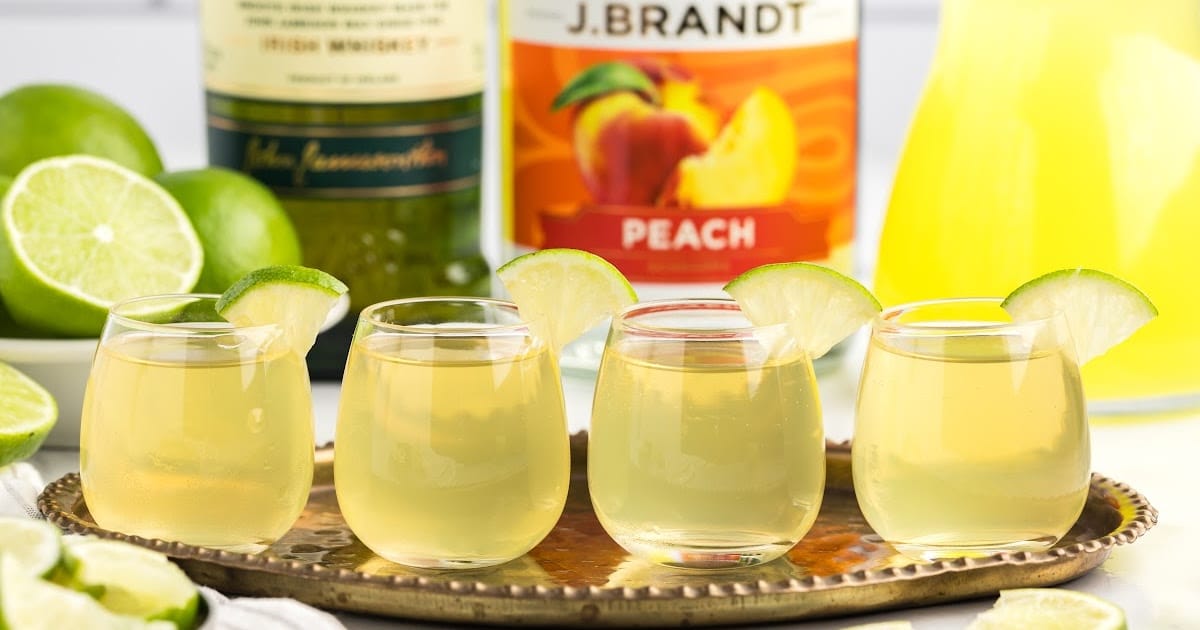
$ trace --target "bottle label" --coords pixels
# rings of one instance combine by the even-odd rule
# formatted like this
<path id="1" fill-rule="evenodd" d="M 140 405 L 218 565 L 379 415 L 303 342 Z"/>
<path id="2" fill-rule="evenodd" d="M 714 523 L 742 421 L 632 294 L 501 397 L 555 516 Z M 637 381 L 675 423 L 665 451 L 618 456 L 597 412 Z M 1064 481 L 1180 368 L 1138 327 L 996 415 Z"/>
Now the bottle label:
<path id="1" fill-rule="evenodd" d="M 258 2 L 223 0 L 201 1 L 206 87 L 211 96 L 232 98 L 237 108 L 210 109 L 208 119 L 209 160 L 250 174 L 286 197 L 325 198 L 408 198 L 479 186 L 482 167 L 482 114 L 438 118 L 436 101 L 478 95 L 484 87 L 485 18 L 483 0 L 424 0 L 420 2 L 363 2 L 355 0 L 310 0 L 303 2 Z M 284 105 L 329 106 L 331 112 L 398 103 L 428 103 L 418 121 L 397 123 L 398 115 L 385 117 L 382 123 L 349 123 L 332 114 L 327 122 L 270 121 L 261 115 L 246 115 L 256 102 L 263 108 Z"/>
<path id="2" fill-rule="evenodd" d="M 509 84 L 505 98 L 510 124 L 510 237 L 519 248 L 578 247 L 603 255 L 637 283 L 720 284 L 757 265 L 801 259 L 822 262 L 849 271 L 855 200 L 859 12 L 857 0 L 697 0 L 615 1 L 509 0 Z"/>
<path id="3" fill-rule="evenodd" d="M 340 127 L 260 124 L 210 114 L 208 131 L 209 153 L 213 163 L 231 167 L 251 175 L 285 197 L 352 198 L 402 198 L 449 192 L 480 185 L 482 147 L 481 118 L 477 116 L 425 124 Z"/>
<path id="4" fill-rule="evenodd" d="M 209 91 L 251 99 L 322 103 L 360 103 L 407 102 L 442 99 L 482 92 L 485 81 L 486 20 L 484 0 L 439 0 L 376 2 L 337 0 L 307 0 L 303 2 L 220 0 L 204 0 L 200 3 L 204 53 L 205 83 Z"/>

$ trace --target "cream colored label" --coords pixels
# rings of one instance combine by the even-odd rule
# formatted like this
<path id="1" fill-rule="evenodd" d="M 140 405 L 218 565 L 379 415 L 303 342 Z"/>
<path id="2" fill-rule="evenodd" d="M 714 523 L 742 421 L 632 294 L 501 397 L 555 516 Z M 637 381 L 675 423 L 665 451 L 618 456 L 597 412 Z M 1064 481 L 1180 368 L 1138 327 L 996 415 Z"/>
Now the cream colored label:
<path id="1" fill-rule="evenodd" d="M 858 0 L 573 0 L 511 0 L 510 25 L 512 37 L 521 42 L 579 49 L 601 49 L 655 51 L 747 51 L 822 45 L 856 39 L 859 28 Z"/>
<path id="2" fill-rule="evenodd" d="M 402 102 L 441 99 L 481 92 L 485 83 L 486 0 L 200 0 L 207 90 L 246 98 L 317 103 Z"/>

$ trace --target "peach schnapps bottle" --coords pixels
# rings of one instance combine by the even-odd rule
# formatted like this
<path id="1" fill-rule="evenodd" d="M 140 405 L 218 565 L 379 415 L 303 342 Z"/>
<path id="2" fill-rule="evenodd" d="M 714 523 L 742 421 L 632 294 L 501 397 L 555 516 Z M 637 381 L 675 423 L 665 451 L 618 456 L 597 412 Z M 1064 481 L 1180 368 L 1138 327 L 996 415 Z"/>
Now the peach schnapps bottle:
<path id="1" fill-rule="evenodd" d="M 653 2 L 507 0 L 502 5 L 502 130 L 505 231 L 509 254 L 554 247 L 587 249 L 610 260 L 635 284 L 642 299 L 718 295 L 721 285 L 747 270 L 766 263 L 806 259 L 849 272 L 854 228 L 859 0 L 660 0 Z M 603 339 L 593 335 L 567 350 L 563 367 L 594 367 Z"/>

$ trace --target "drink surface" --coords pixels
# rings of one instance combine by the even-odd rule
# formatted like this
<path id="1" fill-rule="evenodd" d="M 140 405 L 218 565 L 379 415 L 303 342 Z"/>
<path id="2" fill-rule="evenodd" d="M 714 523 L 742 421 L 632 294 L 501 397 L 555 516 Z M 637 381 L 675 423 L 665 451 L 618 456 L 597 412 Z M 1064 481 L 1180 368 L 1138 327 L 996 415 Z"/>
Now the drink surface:
<path id="1" fill-rule="evenodd" d="M 1090 478 L 1090 453 L 1087 423 L 1077 367 L 1061 350 L 1014 351 L 1018 340 L 1001 336 L 967 335 L 927 338 L 895 344 L 873 338 L 865 364 L 857 413 L 852 459 L 855 489 L 861 509 L 873 529 L 903 552 L 930 558 L 1011 549 L 1046 549 L 1069 530 L 1083 509 Z"/>
<path id="2" fill-rule="evenodd" d="M 508 0 L 503 11 L 505 67 L 503 87 L 504 176 L 508 242 L 513 252 L 552 247 L 577 247 L 605 256 L 636 284 L 642 297 L 717 295 L 721 285 L 758 264 L 788 260 L 818 260 L 849 271 L 855 195 L 858 0 L 817 0 L 801 3 L 715 0 L 615 3 L 594 1 Z M 573 92 L 571 86 L 588 85 L 590 97 L 556 103 Z"/>
<path id="3" fill-rule="evenodd" d="M 303 360 L 289 352 L 259 351 L 246 339 L 244 352 L 230 346 L 232 335 L 203 339 L 127 333 L 103 341 L 98 351 L 84 402 L 80 455 L 83 490 L 90 511 L 99 525 L 109 530 L 212 547 L 268 543 L 281 537 L 292 525 L 307 501 L 313 470 L 313 420 L 307 374 Z"/>
<path id="4" fill-rule="evenodd" d="M 1060 268 L 1091 267 L 1120 275 L 1148 293 L 1162 314 L 1131 339 L 1083 369 L 1090 400 L 1107 401 L 1192 394 L 1200 390 L 1200 365 L 1191 358 L 1200 352 L 1200 333 L 1190 317 L 1200 308 L 1200 294 L 1179 278 L 1179 270 L 1196 268 L 1200 254 L 1184 235 L 1200 232 L 1200 119 L 1193 114 L 1200 105 L 1200 4 L 1181 0 L 1132 5 L 1116 2 L 1060 2 L 962 0 L 946 3 L 941 45 L 899 169 L 881 246 L 875 292 L 885 305 L 928 299 L 1006 294 L 1027 280 Z"/>
<path id="5" fill-rule="evenodd" d="M 325 0 L 301 3 L 213 2 L 200 3 L 204 37 L 210 162 L 249 173 L 271 187 L 281 198 L 300 235 L 305 264 L 325 270 L 349 284 L 354 311 L 383 300 L 416 295 L 485 295 L 489 290 L 489 269 L 481 253 L 480 227 L 485 23 L 482 0 L 409 4 Z M 340 378 L 354 326 L 352 319 L 322 337 L 308 359 L 316 378 Z"/>
<path id="6" fill-rule="evenodd" d="M 569 448 L 561 387 L 553 356 L 544 348 L 529 348 L 522 338 L 402 339 L 382 333 L 355 341 L 347 370 L 337 428 L 335 466 L 336 489 L 341 510 L 354 533 L 372 550 L 389 560 L 415 566 L 486 566 L 519 557 L 541 541 L 557 521 L 565 503 L 569 479 Z"/>
<path id="7" fill-rule="evenodd" d="M 761 349 L 751 342 L 697 342 L 685 344 L 628 340 L 606 350 L 599 377 L 589 440 L 588 469 L 591 498 L 602 525 L 618 543 L 635 553 L 662 563 L 696 566 L 765 562 L 785 552 L 809 530 L 817 515 L 823 495 L 825 470 L 823 429 L 815 379 L 808 360 L 763 361 Z"/>

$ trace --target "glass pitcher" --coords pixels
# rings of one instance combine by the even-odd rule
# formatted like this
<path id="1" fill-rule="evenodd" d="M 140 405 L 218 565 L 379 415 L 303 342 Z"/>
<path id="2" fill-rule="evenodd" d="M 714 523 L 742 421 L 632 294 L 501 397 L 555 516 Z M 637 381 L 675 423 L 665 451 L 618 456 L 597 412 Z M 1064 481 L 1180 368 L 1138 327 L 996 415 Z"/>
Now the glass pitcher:
<path id="1" fill-rule="evenodd" d="M 1200 312 L 1200 291 L 1192 278 L 1200 269 L 1200 2 L 1193 0 L 1120 1 L 1116 0 L 944 0 L 938 53 L 900 165 L 881 244 L 875 290 L 885 305 L 939 298 L 1005 294 L 1037 275 L 1060 268 L 1092 267 L 1120 275 L 1147 292 L 1162 314 L 1125 344 L 1084 368 L 1085 385 L 1097 411 L 1132 411 L 1200 404 L 1200 327 L 1192 321 Z"/>

